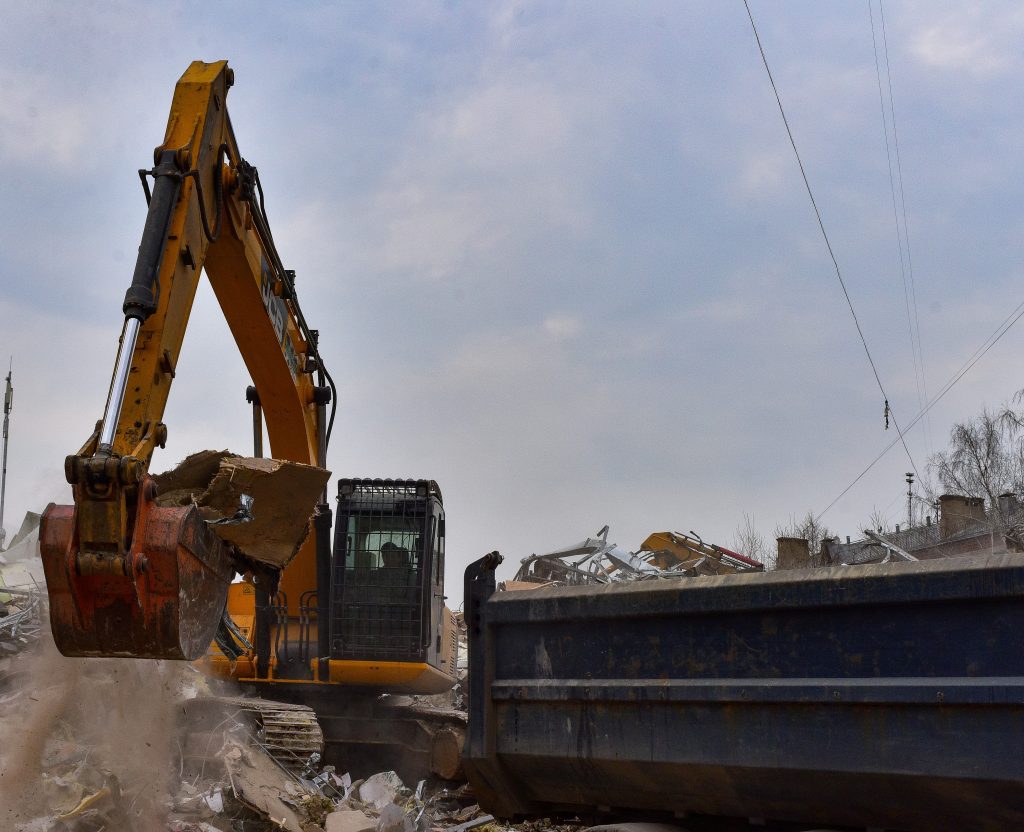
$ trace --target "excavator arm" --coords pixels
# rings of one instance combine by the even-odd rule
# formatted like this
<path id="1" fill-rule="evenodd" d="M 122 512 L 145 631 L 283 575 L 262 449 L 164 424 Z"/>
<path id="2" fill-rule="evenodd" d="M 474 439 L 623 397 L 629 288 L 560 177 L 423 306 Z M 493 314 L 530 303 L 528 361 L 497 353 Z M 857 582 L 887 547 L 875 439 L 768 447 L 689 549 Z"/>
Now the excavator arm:
<path id="1" fill-rule="evenodd" d="M 273 453 L 277 458 L 323 466 L 328 433 L 326 411 L 333 387 L 317 351 L 317 333 L 307 326 L 295 293 L 294 274 L 284 269 L 267 222 L 257 170 L 242 158 L 225 105 L 234 72 L 222 61 L 214 63 L 193 62 L 177 84 L 164 140 L 154 153 L 154 168 L 140 172 L 149 207 L 134 274 L 123 304 L 125 321 L 103 418 L 79 452 L 66 458 L 65 472 L 74 494 L 73 506 L 49 505 L 42 520 L 41 541 L 55 641 L 63 654 L 195 659 L 205 651 L 219 623 L 236 563 L 233 553 L 204 523 L 195 506 L 166 507 L 156 504 L 157 488 L 148 472 L 153 450 L 166 442 L 167 430 L 162 419 L 201 272 L 206 272 L 256 388 Z M 315 568 L 311 541 L 295 557 L 309 572 Z"/>

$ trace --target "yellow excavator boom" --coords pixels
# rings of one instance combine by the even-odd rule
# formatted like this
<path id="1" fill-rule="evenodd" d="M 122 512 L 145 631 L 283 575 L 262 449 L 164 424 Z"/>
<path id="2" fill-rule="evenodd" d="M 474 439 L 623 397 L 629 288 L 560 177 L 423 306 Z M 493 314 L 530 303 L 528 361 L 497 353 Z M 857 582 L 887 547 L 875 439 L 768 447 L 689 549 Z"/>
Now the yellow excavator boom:
<path id="1" fill-rule="evenodd" d="M 65 655 L 109 655 L 193 659 L 204 653 L 220 621 L 235 566 L 231 551 L 203 524 L 194 507 L 162 507 L 155 503 L 156 487 L 148 473 L 153 450 L 166 442 L 167 429 L 162 420 L 201 272 L 204 268 L 255 386 L 275 458 L 323 466 L 328 435 L 326 412 L 333 386 L 317 351 L 316 333 L 307 326 L 295 293 L 294 274 L 284 269 L 267 222 L 257 170 L 242 158 L 225 104 L 234 76 L 226 61 L 191 64 L 176 86 L 164 141 L 154 150 L 154 168 L 140 172 L 149 207 L 134 274 L 123 305 L 125 323 L 103 418 L 79 452 L 66 458 L 65 471 L 75 497 L 71 506 L 49 505 L 42 519 L 41 540 L 55 641 Z M 293 598 L 315 583 L 316 565 L 312 535 L 297 555 L 283 580 L 294 585 Z"/>

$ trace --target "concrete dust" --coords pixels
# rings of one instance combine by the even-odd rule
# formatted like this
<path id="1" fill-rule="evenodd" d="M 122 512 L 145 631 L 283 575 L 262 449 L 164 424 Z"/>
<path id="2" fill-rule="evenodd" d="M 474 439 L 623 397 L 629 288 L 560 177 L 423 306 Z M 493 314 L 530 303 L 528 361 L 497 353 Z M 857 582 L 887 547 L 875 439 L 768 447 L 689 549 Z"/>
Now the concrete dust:
<path id="1" fill-rule="evenodd" d="M 0 717 L 0 826 L 12 829 L 17 821 L 32 818 L 46 811 L 42 774 L 42 758 L 45 747 L 53 732 L 53 727 L 66 711 L 76 685 L 79 668 L 73 664 L 65 669 L 66 675 L 57 685 L 52 683 L 64 660 L 49 640 L 44 639 L 34 653 L 19 657 L 15 684 L 31 691 L 6 704 Z"/>
<path id="2" fill-rule="evenodd" d="M 53 817 L 73 809 L 85 797 L 106 787 L 119 796 L 126 819 L 139 829 L 157 828 L 166 821 L 166 795 L 174 776 L 175 703 L 196 672 L 187 664 L 133 659 L 74 659 L 61 656 L 47 632 L 33 651 L 16 657 L 0 674 L 2 705 L 0 709 L 0 829 L 16 830 L 41 817 Z"/>

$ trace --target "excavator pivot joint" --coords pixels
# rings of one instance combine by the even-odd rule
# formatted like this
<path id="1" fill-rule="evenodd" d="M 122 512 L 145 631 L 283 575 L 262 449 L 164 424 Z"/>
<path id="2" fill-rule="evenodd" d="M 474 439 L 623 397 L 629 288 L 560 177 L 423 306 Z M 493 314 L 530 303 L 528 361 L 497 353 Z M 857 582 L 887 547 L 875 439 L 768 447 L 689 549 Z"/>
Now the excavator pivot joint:
<path id="1" fill-rule="evenodd" d="M 142 480 L 145 470 L 141 460 L 132 456 L 119 456 L 114 454 L 98 453 L 92 456 L 69 455 L 65 460 L 65 476 L 70 485 L 83 485 L 90 493 L 108 493 L 110 485 L 136 486 Z"/>

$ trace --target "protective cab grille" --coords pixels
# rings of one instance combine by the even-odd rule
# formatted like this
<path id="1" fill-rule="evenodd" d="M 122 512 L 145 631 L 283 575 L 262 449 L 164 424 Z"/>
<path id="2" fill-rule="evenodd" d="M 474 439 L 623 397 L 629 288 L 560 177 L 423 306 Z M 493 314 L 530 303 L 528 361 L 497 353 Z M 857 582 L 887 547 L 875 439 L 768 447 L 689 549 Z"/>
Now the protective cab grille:
<path id="1" fill-rule="evenodd" d="M 422 660 L 429 637 L 426 599 L 436 518 L 431 510 L 431 482 L 422 480 L 340 480 L 332 581 L 331 658 L 363 660 Z"/>

